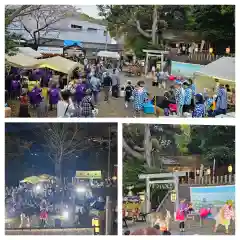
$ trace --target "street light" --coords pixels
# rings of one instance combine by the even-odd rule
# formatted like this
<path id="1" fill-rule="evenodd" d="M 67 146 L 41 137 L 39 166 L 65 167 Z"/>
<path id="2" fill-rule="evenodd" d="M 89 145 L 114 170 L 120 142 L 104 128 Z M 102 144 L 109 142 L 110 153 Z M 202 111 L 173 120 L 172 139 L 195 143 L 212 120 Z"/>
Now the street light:
<path id="1" fill-rule="evenodd" d="M 174 189 L 171 193 L 171 202 L 174 202 L 172 203 L 176 202 L 177 198 L 176 192 Z"/>
<path id="2" fill-rule="evenodd" d="M 228 173 L 231 174 L 233 169 L 231 163 L 228 167 Z"/>
<path id="3" fill-rule="evenodd" d="M 83 187 L 77 187 L 76 190 L 77 193 L 82 193 L 86 192 L 86 189 Z"/>
<path id="4" fill-rule="evenodd" d="M 206 172 L 208 176 L 209 175 L 211 174 L 211 169 L 209 167 Z"/>
<path id="5" fill-rule="evenodd" d="M 112 178 L 113 181 L 116 181 L 117 179 L 116 175 L 115 177 L 114 175 Z"/>

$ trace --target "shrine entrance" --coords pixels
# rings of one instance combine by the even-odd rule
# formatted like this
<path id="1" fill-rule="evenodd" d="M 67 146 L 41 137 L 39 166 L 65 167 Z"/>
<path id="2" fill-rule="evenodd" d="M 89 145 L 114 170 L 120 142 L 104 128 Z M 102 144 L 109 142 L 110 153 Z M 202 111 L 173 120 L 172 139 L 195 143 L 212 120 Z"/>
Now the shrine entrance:
<path id="1" fill-rule="evenodd" d="M 175 203 L 175 209 L 178 209 L 179 205 L 179 177 L 183 177 L 186 176 L 186 172 L 174 172 L 170 173 L 166 173 L 148 174 L 140 174 L 138 179 L 143 180 L 143 178 L 146 182 L 146 188 L 145 207 L 146 213 L 152 212 L 151 211 L 151 203 L 150 199 L 151 193 L 151 185 L 156 184 L 173 184 L 173 188 L 175 192 L 176 196 Z M 158 179 L 156 180 L 150 180 L 152 179 Z"/>

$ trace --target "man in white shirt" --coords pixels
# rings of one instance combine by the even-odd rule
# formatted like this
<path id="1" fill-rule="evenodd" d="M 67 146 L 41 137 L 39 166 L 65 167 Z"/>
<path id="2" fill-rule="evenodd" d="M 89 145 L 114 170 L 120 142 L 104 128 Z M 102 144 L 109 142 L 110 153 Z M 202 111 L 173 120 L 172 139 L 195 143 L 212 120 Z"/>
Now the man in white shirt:
<path id="1" fill-rule="evenodd" d="M 66 118 L 73 117 L 76 109 L 68 92 L 69 91 L 65 91 L 61 93 L 62 99 L 63 100 L 58 101 L 57 108 L 57 117 L 60 118 Z"/>

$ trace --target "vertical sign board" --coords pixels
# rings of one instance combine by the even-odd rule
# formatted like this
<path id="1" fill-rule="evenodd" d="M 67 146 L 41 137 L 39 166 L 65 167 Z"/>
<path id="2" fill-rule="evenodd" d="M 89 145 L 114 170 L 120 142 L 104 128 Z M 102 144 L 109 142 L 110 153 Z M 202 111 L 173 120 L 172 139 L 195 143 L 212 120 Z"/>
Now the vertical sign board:
<path id="1" fill-rule="evenodd" d="M 233 201 L 233 205 L 235 208 L 235 185 L 226 185 L 224 186 L 219 186 L 199 187 L 191 187 L 190 190 L 191 203 L 193 204 L 193 208 L 198 211 L 199 209 L 204 208 L 213 208 L 217 210 L 217 211 L 225 204 L 227 200 L 231 200 Z"/>

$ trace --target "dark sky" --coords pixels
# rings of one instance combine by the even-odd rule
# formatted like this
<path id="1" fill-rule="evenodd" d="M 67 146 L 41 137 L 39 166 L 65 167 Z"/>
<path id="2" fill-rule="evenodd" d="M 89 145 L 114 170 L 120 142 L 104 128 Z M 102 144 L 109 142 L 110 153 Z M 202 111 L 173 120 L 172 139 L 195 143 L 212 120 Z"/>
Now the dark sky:
<path id="1" fill-rule="evenodd" d="M 13 159 L 6 159 L 5 163 L 6 184 L 9 185 L 16 184 L 25 177 L 33 175 L 45 174 L 43 173 L 54 175 L 54 163 L 49 159 L 48 154 L 44 146 L 45 141 L 43 137 L 36 133 L 43 123 L 7 123 L 5 126 L 5 130 L 6 134 L 11 135 L 14 139 L 20 136 L 21 140 L 32 141 L 34 142 L 29 150 L 27 149 L 24 151 L 23 156 L 17 157 Z M 63 170 L 64 175 L 70 178 L 74 176 L 76 170 L 101 170 L 106 173 L 107 171 L 108 147 L 105 145 L 101 146 L 97 145 L 85 151 L 81 151 L 81 149 L 77 152 L 69 159 L 64 159 L 63 166 L 64 172 Z M 111 135 L 113 146 L 111 149 L 111 171 L 113 172 L 114 165 L 117 164 L 117 138 L 116 134 L 117 124 L 110 124 L 115 129 Z M 108 131 L 109 124 L 105 123 L 100 124 L 90 123 L 81 123 L 81 127 L 89 127 L 92 129 L 99 129 Z M 93 133 L 91 131 L 91 137 L 95 137 Z M 107 135 L 103 136 L 105 140 Z M 97 136 L 97 130 L 96 131 L 96 138 Z"/>

